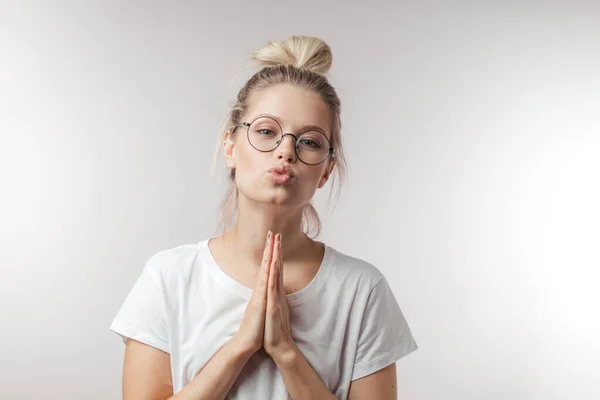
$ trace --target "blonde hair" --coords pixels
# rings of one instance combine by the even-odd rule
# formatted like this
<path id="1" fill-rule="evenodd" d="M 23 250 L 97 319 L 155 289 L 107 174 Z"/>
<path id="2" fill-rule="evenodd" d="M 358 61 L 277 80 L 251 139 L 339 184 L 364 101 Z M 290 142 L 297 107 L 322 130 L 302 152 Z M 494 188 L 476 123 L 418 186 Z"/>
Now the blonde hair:
<path id="1" fill-rule="evenodd" d="M 270 41 L 264 46 L 251 54 L 249 58 L 263 68 L 252 76 L 240 90 L 220 130 L 213 162 L 213 168 L 217 164 L 223 144 L 225 132 L 228 130 L 232 131 L 248 108 L 248 100 L 252 93 L 280 84 L 293 84 L 318 94 L 327 105 L 332 115 L 331 144 L 334 149 L 335 159 L 334 171 L 338 179 L 336 201 L 339 196 L 342 184 L 347 174 L 347 165 L 341 142 L 341 103 L 336 91 L 325 76 L 332 66 L 332 53 L 330 47 L 322 40 L 316 37 L 292 36 L 283 41 Z M 234 223 L 238 207 L 238 190 L 235 184 L 235 168 L 231 168 L 228 175 L 229 184 L 221 205 L 222 213 L 218 229 L 223 232 Z M 307 236 L 313 226 L 317 232 L 312 238 L 320 234 L 322 225 L 318 214 L 311 201 L 303 209 L 303 230 Z M 330 201 L 333 190 L 333 185 L 329 197 Z"/>

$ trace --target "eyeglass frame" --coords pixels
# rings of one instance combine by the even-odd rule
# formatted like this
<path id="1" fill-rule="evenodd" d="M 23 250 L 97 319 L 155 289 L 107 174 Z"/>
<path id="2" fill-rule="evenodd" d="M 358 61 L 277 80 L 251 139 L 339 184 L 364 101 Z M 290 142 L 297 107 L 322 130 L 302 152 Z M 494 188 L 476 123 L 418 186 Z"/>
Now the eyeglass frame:
<path id="1" fill-rule="evenodd" d="M 264 153 L 274 151 L 282 143 L 285 136 L 289 135 L 293 137 L 295 141 L 294 146 L 294 150 L 297 158 L 302 162 L 307 165 L 319 165 L 328 160 L 328 158 L 333 159 L 335 158 L 335 148 L 331 146 L 331 143 L 327 136 L 321 132 L 320 132 L 325 138 L 330 147 L 329 148 L 327 156 L 321 161 L 319 163 L 313 164 L 306 163 L 298 154 L 299 138 L 305 133 L 310 131 L 314 131 L 314 129 L 310 129 L 303 132 L 297 137 L 292 133 L 283 133 L 283 129 L 277 120 L 269 116 L 264 115 L 260 115 L 250 122 L 241 122 L 235 125 L 232 134 L 233 134 L 238 127 L 243 126 L 247 127 L 247 132 L 246 136 L 249 144 L 256 150 Z M 272 120 L 280 126 L 282 134 L 278 144 L 274 148 L 270 150 L 261 150 L 256 148 L 252 143 L 249 138 L 249 128 L 258 118 L 268 118 Z"/>

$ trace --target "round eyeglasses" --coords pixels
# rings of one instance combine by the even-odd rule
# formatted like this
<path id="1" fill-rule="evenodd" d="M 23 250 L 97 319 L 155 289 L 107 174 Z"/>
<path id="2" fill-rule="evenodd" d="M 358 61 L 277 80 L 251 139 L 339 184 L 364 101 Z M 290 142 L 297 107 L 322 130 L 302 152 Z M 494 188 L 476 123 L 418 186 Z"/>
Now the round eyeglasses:
<path id="1" fill-rule="evenodd" d="M 266 116 L 260 116 L 250 123 L 244 122 L 235 125 L 233 133 L 237 127 L 243 126 L 247 126 L 247 139 L 252 147 L 261 152 L 269 152 L 277 148 L 282 141 L 284 136 L 289 135 L 295 139 L 295 152 L 299 160 L 308 165 L 317 165 L 322 163 L 329 157 L 334 158 L 334 148 L 332 148 L 328 139 L 322 132 L 312 129 L 305 131 L 298 137 L 291 133 L 283 134 L 283 130 L 280 124 L 273 118 Z"/>

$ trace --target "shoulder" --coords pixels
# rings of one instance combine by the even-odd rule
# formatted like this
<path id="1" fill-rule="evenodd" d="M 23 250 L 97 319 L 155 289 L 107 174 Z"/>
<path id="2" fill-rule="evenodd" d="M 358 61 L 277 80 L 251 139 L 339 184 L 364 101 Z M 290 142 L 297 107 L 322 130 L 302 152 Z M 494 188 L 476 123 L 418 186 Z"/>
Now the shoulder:
<path id="1" fill-rule="evenodd" d="M 331 260 L 332 264 L 331 272 L 339 282 L 343 282 L 344 286 L 352 282 L 363 290 L 370 290 L 383 280 L 385 280 L 385 276 L 379 268 L 367 259 L 346 253 L 339 250 L 328 245 L 329 250 L 332 254 Z"/>
<path id="2" fill-rule="evenodd" d="M 203 249 L 202 245 L 203 241 L 197 243 L 183 244 L 163 249 L 156 252 L 149 257 L 145 263 L 144 269 L 160 283 L 165 284 L 177 279 L 178 277 L 187 276 L 192 272 L 194 266 L 203 255 L 202 251 Z"/>

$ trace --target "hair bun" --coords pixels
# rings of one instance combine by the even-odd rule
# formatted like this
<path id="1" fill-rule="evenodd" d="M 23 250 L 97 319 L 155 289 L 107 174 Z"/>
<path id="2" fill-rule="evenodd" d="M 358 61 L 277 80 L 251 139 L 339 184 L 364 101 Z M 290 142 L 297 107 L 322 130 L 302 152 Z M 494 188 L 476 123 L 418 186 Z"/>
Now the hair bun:
<path id="1" fill-rule="evenodd" d="M 292 36 L 282 41 L 270 41 L 263 47 L 251 54 L 251 58 L 256 61 L 259 65 L 264 67 L 285 66 L 291 65 L 300 69 L 306 69 L 320 75 L 324 75 L 330 70 L 332 63 L 332 55 L 331 48 L 321 39 L 315 37 L 301 36 Z"/>

